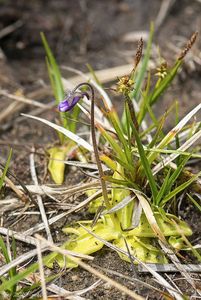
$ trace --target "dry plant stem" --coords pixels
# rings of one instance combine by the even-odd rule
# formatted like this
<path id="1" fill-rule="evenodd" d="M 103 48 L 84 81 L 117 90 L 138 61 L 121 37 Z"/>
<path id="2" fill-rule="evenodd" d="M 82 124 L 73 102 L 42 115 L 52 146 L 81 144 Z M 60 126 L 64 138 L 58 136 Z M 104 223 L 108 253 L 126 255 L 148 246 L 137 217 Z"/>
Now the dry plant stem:
<path id="1" fill-rule="evenodd" d="M 139 132 L 139 126 L 135 112 L 135 110 L 133 106 L 132 102 L 128 95 L 125 95 L 125 98 L 128 105 L 131 117 L 132 120 L 135 128 L 136 128 L 137 132 Z"/>
<path id="2" fill-rule="evenodd" d="M 47 234 L 48 240 L 53 241 L 51 233 L 48 222 L 43 203 L 42 198 L 40 195 L 37 195 L 37 197 L 38 204 L 40 211 L 41 215 L 45 228 Z M 38 181 L 35 168 L 34 157 L 34 153 L 30 154 L 30 163 L 31 175 L 34 182 L 37 187 L 38 185 Z"/>
<path id="3" fill-rule="evenodd" d="M 53 283 L 47 286 L 47 289 L 52 292 L 56 294 L 62 298 L 59 298 L 60 299 L 64 299 L 61 297 L 66 297 L 65 298 L 65 299 L 76 300 L 83 299 L 83 300 L 87 299 L 79 296 L 83 294 L 84 294 L 92 290 L 93 290 L 103 282 L 100 279 L 88 287 L 80 290 L 72 291 L 68 291 L 61 287 Z M 55 299 L 56 300 L 57 298 Z"/>
<path id="4" fill-rule="evenodd" d="M 24 184 L 12 173 L 8 170 L 7 169 L 7 174 L 8 174 L 14 178 L 20 185 L 24 191 L 26 193 L 24 193 L 6 176 L 5 179 L 6 184 L 13 190 L 24 203 L 27 203 L 28 198 L 33 202 L 36 207 L 37 207 L 37 205 L 31 194 Z M 5 168 L 5 164 L 4 166 L 1 162 L 0 164 L 0 168 L 1 167 Z M 2 172 L 0 169 L 0 177 L 2 173 Z"/>
<path id="5" fill-rule="evenodd" d="M 131 277 L 125 275 L 113 270 L 96 265 L 93 263 L 92 265 L 97 268 L 98 268 L 103 271 L 112 275 L 114 275 L 120 278 L 124 278 L 124 280 L 126 280 L 130 282 L 139 284 L 146 287 L 151 290 L 153 290 L 157 292 L 161 295 L 163 295 L 167 297 L 170 295 L 163 291 L 158 288 L 155 287 L 148 283 L 133 276 Z M 146 268 L 147 273 L 150 273 L 147 270 Z M 151 263 L 150 265 L 152 265 Z M 167 299 L 169 299 L 168 297 Z"/>
<path id="6" fill-rule="evenodd" d="M 41 246 L 41 240 L 40 242 L 37 238 L 36 242 L 37 246 L 37 252 L 39 267 L 40 277 L 42 290 L 43 300 L 47 300 L 48 298 L 47 299 L 47 294 L 45 278 L 43 263 L 42 259 Z"/>
<path id="7" fill-rule="evenodd" d="M 25 194 L 17 187 L 16 186 L 6 175 L 5 180 L 5 182 L 17 195 L 23 202 L 24 203 L 28 202 L 27 201 L 27 198 Z M 0 169 L 0 176 L 2 176 L 2 172 Z"/>

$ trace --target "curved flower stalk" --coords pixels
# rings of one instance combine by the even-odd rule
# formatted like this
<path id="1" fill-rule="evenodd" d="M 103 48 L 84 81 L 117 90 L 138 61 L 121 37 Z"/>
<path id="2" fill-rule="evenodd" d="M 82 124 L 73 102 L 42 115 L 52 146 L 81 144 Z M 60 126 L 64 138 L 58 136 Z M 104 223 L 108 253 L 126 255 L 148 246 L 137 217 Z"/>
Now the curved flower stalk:
<path id="1" fill-rule="evenodd" d="M 72 110 L 77 103 L 85 96 L 89 99 L 91 99 L 91 132 L 92 140 L 94 151 L 96 161 L 99 172 L 100 179 L 102 190 L 103 197 L 104 201 L 104 205 L 109 209 L 111 208 L 110 205 L 108 197 L 107 190 L 105 182 L 103 178 L 104 174 L 99 156 L 97 143 L 96 142 L 95 124 L 94 115 L 94 111 L 95 99 L 94 90 L 91 84 L 89 83 L 81 83 L 75 87 L 73 91 L 68 94 L 68 97 L 61 102 L 58 107 L 60 111 L 65 112 Z M 87 87 L 90 91 L 91 95 L 89 97 L 89 94 L 85 92 L 79 92 L 79 89 L 83 87 Z M 115 224 L 115 218 L 114 216 L 113 221 Z"/>

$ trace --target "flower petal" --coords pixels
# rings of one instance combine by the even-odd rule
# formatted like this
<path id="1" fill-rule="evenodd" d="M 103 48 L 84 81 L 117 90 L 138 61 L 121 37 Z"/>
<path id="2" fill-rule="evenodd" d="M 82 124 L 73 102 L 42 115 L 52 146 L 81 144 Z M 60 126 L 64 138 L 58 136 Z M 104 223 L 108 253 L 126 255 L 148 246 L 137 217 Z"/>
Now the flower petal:
<path id="1" fill-rule="evenodd" d="M 83 99 L 83 95 L 81 94 L 82 95 L 77 95 L 73 97 L 72 96 L 71 94 L 67 99 L 66 99 L 61 102 L 60 103 L 58 107 L 59 111 L 64 112 L 70 111 L 78 102 L 82 97 Z"/>
<path id="2" fill-rule="evenodd" d="M 60 102 L 58 108 L 60 112 L 64 112 L 68 111 L 69 107 L 69 103 L 68 100 L 63 100 L 65 101 Z"/>

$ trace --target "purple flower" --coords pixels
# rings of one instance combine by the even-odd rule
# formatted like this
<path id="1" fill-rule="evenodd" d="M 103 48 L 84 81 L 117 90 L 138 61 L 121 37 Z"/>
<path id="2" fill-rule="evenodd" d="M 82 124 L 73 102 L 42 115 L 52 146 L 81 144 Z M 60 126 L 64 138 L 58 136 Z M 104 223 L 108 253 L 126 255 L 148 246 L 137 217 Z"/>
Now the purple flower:
<path id="1" fill-rule="evenodd" d="M 81 93 L 74 93 L 70 92 L 67 97 L 66 99 L 65 99 L 61 102 L 60 103 L 58 107 L 59 111 L 62 112 L 66 112 L 72 110 L 73 108 L 79 101 L 81 99 L 85 96 L 88 98 L 89 98 L 89 95 L 86 93 L 85 92 Z"/>

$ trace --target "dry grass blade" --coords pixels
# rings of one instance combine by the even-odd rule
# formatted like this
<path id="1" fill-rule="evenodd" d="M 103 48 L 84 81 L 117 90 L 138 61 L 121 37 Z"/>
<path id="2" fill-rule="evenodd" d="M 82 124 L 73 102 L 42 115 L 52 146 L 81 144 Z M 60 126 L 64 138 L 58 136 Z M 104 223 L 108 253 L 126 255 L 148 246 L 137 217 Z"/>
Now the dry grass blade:
<path id="1" fill-rule="evenodd" d="M 60 187 L 55 187 L 55 186 L 53 187 L 45 185 L 26 185 L 26 187 L 30 193 L 34 194 L 43 195 L 49 194 L 50 195 L 62 195 L 63 191 L 64 191 L 67 189 L 63 187 L 58 186 Z M 17 186 L 17 188 L 21 189 L 21 186 Z"/>
<path id="2" fill-rule="evenodd" d="M 5 200 L 1 199 L 0 200 L 0 213 L 2 214 L 9 211 L 15 211 L 16 209 L 24 207 L 24 203 L 21 202 L 20 203 L 18 198 L 12 198 L 8 199 Z"/>
<path id="3" fill-rule="evenodd" d="M 17 20 L 16 22 L 12 23 L 12 24 L 7 26 L 2 29 L 1 28 L 0 35 L 0 39 L 1 39 L 7 35 L 8 35 L 14 31 L 19 28 L 23 25 L 23 21 L 21 20 Z"/>
<path id="4" fill-rule="evenodd" d="M 34 194 L 45 195 L 43 194 L 58 195 L 62 195 L 73 194 L 81 192 L 85 192 L 85 190 L 90 189 L 99 188 L 100 186 L 100 184 L 98 180 L 95 180 L 87 183 L 81 184 L 80 183 L 72 187 L 68 188 L 55 185 L 50 186 L 44 185 L 34 186 L 36 185 L 26 185 L 26 187 L 28 190 L 30 192 Z M 19 187 L 18 185 L 17 188 L 21 189 L 20 185 Z"/>
<path id="5" fill-rule="evenodd" d="M 53 123 L 47 120 L 38 117 L 25 114 L 21 114 L 22 116 L 26 116 L 27 117 L 41 122 L 53 128 L 59 132 L 60 132 L 87 150 L 91 152 L 93 152 L 93 147 L 83 139 L 81 138 L 77 135 L 68 130 L 63 127 Z"/>
<path id="6" fill-rule="evenodd" d="M 87 190 L 93 189 L 96 188 L 100 188 L 100 184 L 98 180 L 96 180 L 86 183 L 80 184 L 80 183 L 74 186 L 67 189 L 63 190 L 62 194 L 65 195 L 69 194 L 71 195 L 77 193 L 83 192 L 83 193 Z"/>
<path id="7" fill-rule="evenodd" d="M 98 286 L 103 282 L 100 279 L 98 280 L 88 287 L 81 290 L 77 290 L 72 292 L 70 292 L 62 288 L 55 285 L 56 284 L 50 284 L 52 285 L 48 286 L 48 290 L 53 292 L 59 295 L 60 296 L 65 297 L 73 295 L 78 296 L 79 296 L 88 292 L 95 289 Z"/>
<path id="8" fill-rule="evenodd" d="M 144 212 L 151 227 L 154 232 L 161 242 L 167 245 L 167 242 L 164 235 L 163 234 L 157 223 L 152 210 L 146 198 L 140 193 L 133 189 L 131 189 L 138 199 Z"/>
<path id="9" fill-rule="evenodd" d="M 36 239 L 37 251 L 38 260 L 40 276 L 40 280 L 42 289 L 43 300 L 47 300 L 47 293 L 45 277 L 43 264 L 42 257 L 41 249 L 41 245 L 40 241 Z"/>
<path id="10" fill-rule="evenodd" d="M 3 123 L 6 119 L 10 119 L 9 120 L 6 124 L 6 128 L 13 125 L 13 117 L 11 120 L 11 116 L 15 114 L 16 116 L 17 112 L 21 112 L 26 105 L 26 103 L 15 101 L 14 101 L 0 113 L 0 123 L 3 124 Z M 51 94 L 49 86 L 45 88 L 39 88 L 36 90 L 32 92 L 28 93 L 27 97 L 24 98 L 27 99 L 37 99 L 37 98 L 41 99 L 41 97 L 48 96 L 52 95 Z M 53 102 L 48 103 L 42 108 L 38 108 L 30 112 L 30 113 L 34 115 L 41 114 L 41 113 L 50 109 L 51 110 L 54 106 L 55 108 L 55 101 Z M 16 121 L 17 124 L 23 121 L 24 118 L 17 118 Z M 39 103 L 37 100 L 36 103 Z"/>
<path id="11" fill-rule="evenodd" d="M 126 197 L 120 202 L 114 206 L 109 210 L 104 211 L 102 214 L 103 215 L 110 214 L 115 212 L 121 209 L 127 205 L 136 198 L 134 197 L 136 196 L 132 197 L 130 195 Z"/>
<path id="12" fill-rule="evenodd" d="M 86 199 L 79 204 L 75 206 L 75 207 L 71 209 L 66 212 L 64 212 L 48 220 L 49 225 L 53 224 L 62 218 L 65 217 L 70 214 L 78 211 L 82 208 L 88 204 L 93 200 L 97 198 L 97 197 L 101 195 L 101 191 L 97 191 L 91 196 Z M 44 229 L 44 223 L 40 223 L 42 224 L 38 224 L 32 228 L 29 229 L 23 234 L 28 235 L 32 235 L 32 234 L 42 230 Z"/>
<path id="13" fill-rule="evenodd" d="M 96 70 L 94 71 L 96 75 L 101 83 L 105 83 L 116 80 L 117 77 L 121 77 L 129 73 L 133 66 L 132 64 L 126 64 L 128 65 L 124 65 L 110 68 L 100 70 Z M 72 68 L 64 66 L 61 68 L 75 72 L 76 73 L 80 75 L 76 76 L 75 76 L 68 79 L 71 83 L 74 86 L 81 82 L 83 79 L 84 78 L 87 80 L 91 79 L 91 73 L 83 73 L 73 68 Z M 90 81 L 93 85 L 93 81 L 94 80 Z M 68 85 L 67 88 L 69 87 Z"/>
<path id="14" fill-rule="evenodd" d="M 163 242 L 162 244 L 159 240 L 159 243 L 161 247 L 164 252 L 170 259 L 178 270 L 184 277 L 187 281 L 194 289 L 196 292 L 196 286 L 194 281 L 191 277 L 186 271 L 182 264 L 181 264 L 179 260 L 173 251 L 170 247 L 166 247 L 166 246 Z"/>
<path id="15" fill-rule="evenodd" d="M 103 267 L 97 266 L 99 265 L 94 265 L 94 262 L 93 265 L 94 266 L 107 273 L 114 275 L 127 280 L 131 282 L 136 282 L 136 283 L 146 287 L 159 293 L 159 294 L 167 297 L 168 300 L 170 296 L 165 292 L 148 283 L 143 280 L 137 279 L 139 278 L 130 277 L 113 270 L 107 269 Z M 138 270 L 140 267 L 140 269 L 144 267 L 142 266 L 138 266 Z M 149 273 L 147 270 L 146 268 L 146 272 Z M 152 265 L 151 263 L 150 265 Z"/>
<path id="16" fill-rule="evenodd" d="M 180 147 L 177 149 L 178 153 L 174 153 L 165 158 L 152 169 L 153 175 L 157 174 L 159 171 L 169 164 L 179 156 L 182 154 L 178 152 L 185 151 L 194 143 L 198 140 L 200 139 L 201 135 L 201 130 L 196 133 L 189 139 Z"/>
<path id="17" fill-rule="evenodd" d="M 21 255 L 15 259 L 14 259 L 9 263 L 5 265 L 0 268 L 0 277 L 7 273 L 10 269 L 15 267 L 23 263 L 33 257 L 37 255 L 37 249 L 35 249 Z M 46 245 L 45 247 L 41 248 L 41 252 L 45 252 L 48 248 Z"/>
<path id="18" fill-rule="evenodd" d="M 68 161 L 56 160 L 59 161 L 64 162 L 65 164 L 73 166 L 80 168 L 88 169 L 93 170 L 98 170 L 97 165 L 92 163 L 84 163 L 77 161 Z M 102 164 L 103 170 L 105 171 L 109 170 L 109 168 Z"/>
<path id="19" fill-rule="evenodd" d="M 27 196 L 23 193 L 21 189 L 13 183 L 11 179 L 10 179 L 6 176 L 5 175 L 5 179 L 4 179 L 6 184 L 13 190 L 23 203 L 26 203 L 27 201 Z M 2 176 L 2 172 L 0 169 L 0 177 Z"/>
<path id="20" fill-rule="evenodd" d="M 117 282 L 105 275 L 95 269 L 87 264 L 79 260 L 72 256 L 69 256 L 72 261 L 73 261 L 81 267 L 89 272 L 95 276 L 106 282 L 112 286 L 116 288 L 120 291 L 131 297 L 133 299 L 140 300 L 144 300 L 144 298 L 138 295 L 133 291 L 130 290 L 126 287 Z M 37 235 L 37 238 L 47 244 L 53 251 L 66 255 L 66 250 L 63 250 L 41 237 Z"/>
<path id="21" fill-rule="evenodd" d="M 147 266 L 148 266 L 154 270 L 158 272 L 169 273 L 171 273 L 180 272 L 177 267 L 176 268 L 174 264 L 147 264 Z M 184 264 L 186 265 L 182 265 L 185 271 L 188 272 L 197 273 L 201 273 L 201 264 Z M 138 271 L 142 273 L 149 273 L 147 269 L 143 266 L 139 265 L 138 267 Z"/>
<path id="22" fill-rule="evenodd" d="M 156 147 L 158 149 L 162 149 L 169 144 L 180 131 L 187 123 L 201 108 L 201 103 L 200 103 L 185 116 L 172 130 L 168 132 L 168 133 Z M 151 162 L 156 158 L 158 154 L 156 153 L 152 153 L 150 154 L 149 155 L 149 162 Z"/>
<path id="23" fill-rule="evenodd" d="M 136 42 L 141 38 L 145 41 L 147 41 L 149 36 L 149 32 L 147 31 L 132 31 L 134 32 L 129 32 L 125 34 L 122 38 L 123 41 L 126 42 Z"/>
<path id="24" fill-rule="evenodd" d="M 12 103 L 5 108 L 0 114 L 0 124 L 3 124 L 4 120 L 8 117 L 7 116 L 13 115 L 11 114 L 15 113 L 16 107 L 16 103 L 14 102 Z"/>
<path id="25" fill-rule="evenodd" d="M 34 238 L 30 236 L 25 234 L 26 233 L 21 233 L 2 227 L 0 227 L 0 234 L 2 234 L 6 236 L 7 236 L 8 233 L 10 235 L 8 236 L 15 238 L 15 239 L 26 243 L 29 244 L 36 246 L 36 242 L 35 238 Z"/>
<path id="26" fill-rule="evenodd" d="M 1 96 L 5 96 L 9 98 L 10 99 L 17 101 L 22 102 L 29 105 L 34 106 L 41 108 L 48 109 L 47 105 L 45 104 L 43 104 L 32 99 L 29 99 L 25 97 L 14 95 L 7 92 L 3 90 L 0 90 L 0 94 Z"/>
<path id="27" fill-rule="evenodd" d="M 43 203 L 42 197 L 39 195 L 37 195 L 37 200 L 41 215 L 41 217 L 43 221 L 45 228 L 48 239 L 48 240 L 53 241 L 53 240 L 49 226 Z M 30 153 L 30 168 L 32 179 L 34 182 L 37 187 L 38 185 L 38 181 L 35 168 L 34 156 L 33 152 L 31 155 Z"/>

